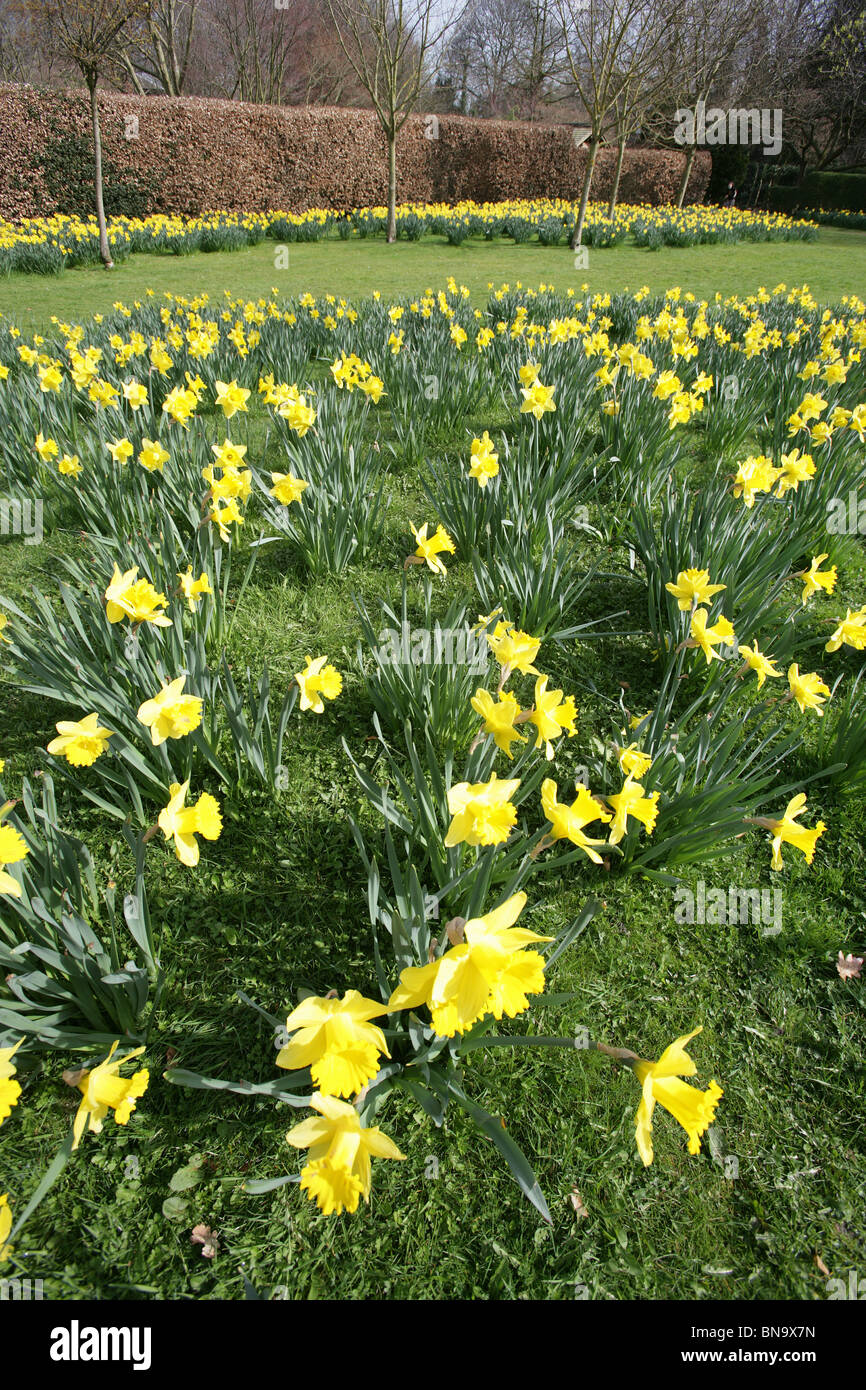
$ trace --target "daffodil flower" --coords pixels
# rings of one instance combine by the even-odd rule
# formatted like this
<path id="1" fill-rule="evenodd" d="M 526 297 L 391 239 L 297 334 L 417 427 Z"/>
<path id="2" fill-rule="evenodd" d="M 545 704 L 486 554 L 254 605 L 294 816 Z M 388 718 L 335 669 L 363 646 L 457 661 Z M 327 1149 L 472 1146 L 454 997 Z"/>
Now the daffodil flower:
<path id="1" fill-rule="evenodd" d="M 818 592 L 822 589 L 829 594 L 833 592 L 837 581 L 837 569 L 835 565 L 825 571 L 820 570 L 820 565 L 829 557 L 824 553 L 812 558 L 809 570 L 800 572 L 799 576 L 803 582 L 802 603 L 804 607 L 813 593 Z"/>
<path id="2" fill-rule="evenodd" d="M 113 736 L 112 731 L 99 726 L 99 717 L 97 713 L 92 713 L 79 722 L 59 721 L 56 725 L 58 736 L 47 745 L 47 751 L 53 755 L 65 757 L 72 766 L 90 766 L 106 751 L 109 739 Z"/>
<path id="3" fill-rule="evenodd" d="M 497 701 L 486 689 L 479 688 L 470 701 L 472 707 L 484 721 L 483 734 L 492 735 L 496 745 L 510 760 L 513 756 L 510 745 L 515 741 L 526 742 L 525 738 L 515 729 L 515 722 L 521 714 L 520 707 L 514 695 L 509 692 L 499 692 Z"/>
<path id="4" fill-rule="evenodd" d="M 602 864 L 602 858 L 596 851 L 606 843 L 602 840 L 592 840 L 583 833 L 585 826 L 597 820 L 607 823 L 611 822 L 611 816 L 591 795 L 587 787 L 581 783 L 576 784 L 577 797 L 570 805 L 557 802 L 557 783 L 551 779 L 544 779 L 541 790 L 542 808 L 551 825 L 549 836 L 551 842 L 565 838 L 583 850 L 594 864 Z"/>
<path id="5" fill-rule="evenodd" d="M 300 1186 L 326 1215 L 357 1211 L 360 1196 L 368 1201 L 371 1188 L 371 1157 L 399 1160 L 406 1158 L 389 1137 L 376 1127 L 364 1127 L 354 1106 L 330 1096 L 314 1093 L 309 1104 L 319 1114 L 301 1122 L 286 1134 L 287 1142 L 294 1147 L 309 1150 L 308 1161 L 302 1170 Z"/>
<path id="6" fill-rule="evenodd" d="M 525 951 L 527 946 L 553 939 L 513 925 L 526 904 L 526 893 L 519 892 L 485 916 L 468 921 L 464 927 L 464 941 L 453 947 L 438 959 L 424 966 L 406 968 L 401 972 L 400 983 L 389 999 L 388 1008 L 393 1011 L 425 1005 L 430 1008 L 434 1030 L 439 1036 L 450 1037 L 466 1031 L 482 1017 L 491 1014 L 496 1018 L 515 1017 L 529 1007 L 528 995 L 544 992 L 544 959 L 537 951 Z"/>
<path id="7" fill-rule="evenodd" d="M 324 710 L 323 697 L 333 701 L 342 692 L 342 677 L 333 665 L 327 664 L 327 656 L 321 656 L 314 659 L 307 655 L 305 671 L 293 674 L 300 690 L 300 707 L 302 711 L 310 710 L 320 715 Z"/>
<path id="8" fill-rule="evenodd" d="M 210 586 L 209 579 L 206 573 L 202 572 L 197 580 L 193 578 L 191 564 L 186 573 L 177 572 L 182 594 L 186 598 L 190 612 L 196 611 L 196 607 L 204 595 L 212 595 L 213 591 Z"/>
<path id="9" fill-rule="evenodd" d="M 4 1193 L 0 1195 L 0 1263 L 5 1262 L 10 1256 L 12 1248 L 7 1242 L 13 1224 L 12 1213 L 8 1203 L 8 1194 Z"/>
<path id="10" fill-rule="evenodd" d="M 410 522 L 410 527 L 417 543 L 417 548 L 413 555 L 407 556 L 406 565 L 413 564 L 426 563 L 430 570 L 443 575 L 447 573 L 444 563 L 438 558 L 441 552 L 454 553 L 456 548 L 454 542 L 440 523 L 432 537 L 427 537 L 428 523 L 425 523 L 418 531 Z"/>
<path id="11" fill-rule="evenodd" d="M 692 607 L 706 602 L 717 593 L 726 589 L 725 585 L 711 583 L 709 571 L 705 569 L 691 568 L 678 573 L 676 582 L 668 582 L 665 586 L 666 590 L 677 599 L 679 610 L 688 612 Z"/>
<path id="12" fill-rule="evenodd" d="M 7 865 L 23 861 L 30 851 L 23 837 L 13 826 L 0 823 L 0 893 L 19 898 L 21 897 L 21 884 L 5 871 Z M 0 809 L 0 822 L 5 814 L 11 809 L 13 803 L 9 802 Z"/>
<path id="13" fill-rule="evenodd" d="M 474 784 L 465 783 L 454 784 L 448 793 L 448 805 L 452 818 L 444 843 L 449 848 L 464 842 L 474 846 L 498 844 L 507 840 L 516 822 L 516 809 L 510 800 L 520 784 L 520 779 L 498 780 L 494 772 L 489 782 Z"/>
<path id="14" fill-rule="evenodd" d="M 362 996 L 358 991 L 349 990 L 342 999 L 307 997 L 287 1018 L 286 1031 L 295 1034 L 277 1055 L 276 1064 L 285 1069 L 311 1068 L 313 1082 L 323 1095 L 348 1097 L 357 1094 L 379 1073 L 379 1054 L 390 1057 L 385 1038 L 380 1028 L 368 1021 L 387 1013 L 385 1006 Z"/>
<path id="15" fill-rule="evenodd" d="M 840 621 L 831 637 L 825 645 L 825 651 L 833 653 L 845 644 L 858 651 L 862 651 L 866 646 L 866 606 L 856 610 L 847 609 L 845 619 Z"/>
<path id="16" fill-rule="evenodd" d="M 203 699 L 183 692 L 186 677 L 182 676 L 163 686 L 155 697 L 142 703 L 138 710 L 137 719 L 149 729 L 153 745 L 158 747 L 168 739 L 181 739 L 199 727 L 202 717 Z"/>
<path id="17" fill-rule="evenodd" d="M 125 1125 L 136 1106 L 136 1102 L 146 1091 L 149 1080 L 148 1069 L 138 1070 L 131 1078 L 123 1078 L 117 1075 L 121 1066 L 144 1053 L 145 1049 L 140 1047 L 116 1060 L 112 1060 L 120 1042 L 114 1041 L 105 1061 L 92 1069 L 83 1071 L 75 1082 L 83 1097 L 73 1122 L 74 1141 L 71 1150 L 76 1150 L 85 1131 L 99 1133 L 109 1110 L 114 1110 L 116 1124 Z"/>
<path id="18" fill-rule="evenodd" d="M 199 847 L 195 837 L 197 833 L 209 840 L 218 840 L 222 829 L 222 822 L 218 803 L 212 795 L 203 792 L 194 806 L 186 807 L 185 802 L 190 783 L 188 779 L 184 784 L 171 783 L 169 804 L 159 813 L 158 825 L 167 839 L 173 839 L 177 858 L 188 867 L 194 867 L 199 861 Z"/>
<path id="19" fill-rule="evenodd" d="M 823 705 L 831 693 L 828 687 L 817 673 L 800 673 L 798 663 L 793 663 L 788 669 L 789 697 L 794 699 L 803 713 L 808 709 L 814 709 L 817 715 L 823 716 Z"/>
<path id="20" fill-rule="evenodd" d="M 533 663 L 537 657 L 542 641 L 513 628 L 502 621 L 498 621 L 493 632 L 485 635 L 496 660 L 503 669 L 502 684 L 504 685 L 513 669 L 525 674 L 540 675 Z"/>
<path id="21" fill-rule="evenodd" d="M 548 676 L 541 675 L 536 679 L 534 708 L 525 717 L 536 726 L 537 732 L 535 748 L 539 749 L 544 745 L 547 760 L 551 760 L 554 755 L 553 739 L 559 738 L 567 728 L 571 737 L 577 733 L 575 722 L 577 713 L 572 696 L 564 702 L 562 690 L 547 691 Z"/>
<path id="22" fill-rule="evenodd" d="M 753 647 L 744 644 L 739 646 L 739 654 L 745 658 L 741 672 L 751 669 L 757 673 L 758 689 L 762 687 L 768 677 L 775 678 L 781 677 L 783 673 L 773 665 L 772 659 L 761 653 L 757 645 Z"/>
<path id="23" fill-rule="evenodd" d="M 13 1057 L 24 1041 L 23 1037 L 10 1048 L 0 1048 L 0 1126 L 11 1113 L 11 1109 L 17 1104 L 21 1094 L 21 1085 L 14 1080 L 16 1069 L 12 1062 Z M 0 1234 L 0 1247 L 3 1243 L 2 1232 Z"/>
<path id="24" fill-rule="evenodd" d="M 713 1122 L 722 1090 L 712 1079 L 706 1092 L 688 1085 L 679 1078 L 696 1075 L 697 1067 L 685 1050 L 686 1044 L 701 1031 L 701 1027 L 679 1038 L 666 1048 L 657 1061 L 636 1060 L 630 1064 L 644 1092 L 636 1115 L 636 1138 L 638 1150 L 645 1167 L 653 1162 L 652 1122 L 655 1105 L 660 1104 L 680 1123 L 687 1133 L 689 1154 L 696 1155 L 700 1152 L 700 1139 Z"/>
<path id="25" fill-rule="evenodd" d="M 643 786 L 635 782 L 632 776 L 628 775 L 621 791 L 605 798 L 615 813 L 610 834 L 610 843 L 616 846 L 625 836 L 628 829 L 628 818 L 632 817 L 640 821 L 645 827 L 648 834 L 652 834 L 659 811 L 659 792 L 656 791 L 647 796 Z"/>
<path id="26" fill-rule="evenodd" d="M 782 871 L 784 867 L 781 851 L 782 844 L 790 844 L 801 851 L 804 855 L 808 864 L 812 863 L 818 838 L 826 831 L 826 825 L 821 819 L 812 830 L 798 825 L 797 820 L 806 808 L 807 798 L 805 793 L 800 793 L 789 802 L 781 819 L 762 817 L 749 817 L 747 823 L 758 825 L 771 831 L 772 857 L 772 870 Z"/>
<path id="27" fill-rule="evenodd" d="M 172 625 L 172 621 L 157 610 L 167 607 L 168 601 L 164 595 L 156 591 L 146 579 L 137 580 L 138 566 L 122 573 L 115 562 L 112 578 L 105 592 L 107 604 L 107 616 L 110 623 L 114 624 L 129 618 L 133 624 L 148 622 L 156 626 L 167 627 Z"/>

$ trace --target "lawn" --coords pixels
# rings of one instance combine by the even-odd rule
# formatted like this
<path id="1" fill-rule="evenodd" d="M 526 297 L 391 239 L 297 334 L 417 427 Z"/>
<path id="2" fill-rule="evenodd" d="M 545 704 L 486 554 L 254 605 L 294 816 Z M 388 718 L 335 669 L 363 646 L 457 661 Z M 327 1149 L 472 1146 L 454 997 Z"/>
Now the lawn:
<path id="1" fill-rule="evenodd" d="M 264 1298 L 553 1299 L 824 1299 L 827 1281 L 863 1264 L 863 983 L 838 977 L 836 952 L 865 954 L 866 898 L 858 877 L 866 793 L 823 779 L 809 783 L 806 823 L 827 822 L 811 867 L 787 844 L 784 875 L 771 872 L 767 831 L 745 826 L 718 860 L 681 869 L 687 887 L 782 889 L 782 928 L 678 921 L 672 883 L 580 858 L 529 883 L 528 926 L 554 936 L 596 895 L 600 908 L 577 942 L 557 960 L 531 1013 L 501 1025 L 500 1034 L 590 1036 L 654 1059 L 675 1037 L 703 1027 L 690 1046 L 702 1088 L 713 1077 L 725 1091 L 711 1135 L 693 1157 L 675 1120 L 657 1107 L 654 1163 L 643 1167 L 634 1142 L 640 1088 L 628 1070 L 585 1048 L 480 1048 L 462 1058 L 462 1088 L 498 1118 L 532 1163 L 553 1217 L 549 1225 L 524 1198 L 492 1145 L 454 1104 L 438 1129 L 409 1094 L 392 1093 L 375 1120 L 402 1148 L 404 1163 L 375 1161 L 372 1198 L 353 1215 L 323 1216 L 293 1182 L 261 1196 L 244 1191 L 244 1182 L 297 1173 L 299 1156 L 284 1137 L 301 1116 L 278 1103 L 166 1084 L 166 1068 L 263 1083 L 275 1078 L 273 1029 L 237 993 L 282 1019 L 304 991 L 377 994 L 365 874 L 349 822 L 356 819 L 383 865 L 382 820 L 363 797 L 346 749 L 375 777 L 385 768 L 358 646 L 363 636 L 355 603 L 399 605 L 413 524 L 437 520 L 427 491 L 435 471 L 464 479 L 471 439 L 487 428 L 499 444 L 502 470 L 534 421 L 516 410 L 516 368 L 533 354 L 503 340 L 502 388 L 430 428 L 417 449 L 388 407 L 397 385 L 363 416 L 363 441 L 387 458 L 385 530 L 361 561 L 336 574 L 311 573 L 299 547 L 285 539 L 262 547 L 248 585 L 240 586 L 250 540 L 263 521 L 252 502 L 232 583 L 228 657 L 236 679 L 266 662 L 279 697 L 308 655 L 327 654 L 343 675 L 343 692 L 319 714 L 291 715 L 277 787 L 206 784 L 221 799 L 224 830 L 192 871 L 177 861 L 161 836 L 147 850 L 147 888 L 166 981 L 147 1039 L 150 1085 L 127 1125 L 90 1134 L 16 1242 L 17 1271 L 43 1279 L 46 1298 L 242 1299 L 245 1277 Z M 77 323 L 153 291 L 244 298 L 336 294 L 358 303 L 377 288 L 389 304 L 454 278 L 472 294 L 454 313 L 472 331 L 491 282 L 608 291 L 679 286 L 701 298 L 805 284 L 828 305 L 866 285 L 866 234 L 822 229 L 815 244 L 591 251 L 587 272 L 575 272 L 566 249 L 331 242 L 290 247 L 289 271 L 276 271 L 271 243 L 228 255 L 133 258 L 113 271 L 73 270 L 52 281 L 14 275 L 0 287 L 0 309 L 28 335 L 55 315 Z M 653 639 L 644 566 L 633 555 L 632 504 L 654 460 L 637 457 L 633 490 L 586 493 L 592 531 L 579 535 L 571 564 L 601 568 L 569 619 L 602 620 L 595 631 L 543 644 L 541 669 L 578 701 L 578 737 L 560 740 L 551 770 L 563 797 L 596 744 L 608 739 L 611 701 L 641 714 L 655 702 L 667 656 Z M 0 1186 L 20 1210 L 63 1140 L 81 1096 L 58 1081 L 71 1056 L 45 1051 L 21 1068 L 22 1098 L 2 1127 Z M 101 579 L 107 552 L 71 496 L 41 472 L 48 499 L 44 543 L 0 539 L 0 596 L 28 611 L 35 588 L 53 596 L 63 560 Z M 863 538 L 803 534 L 803 559 L 830 549 L 840 582 L 797 615 L 801 669 L 852 682 L 863 661 L 849 646 L 825 656 L 828 622 L 866 602 Z M 3 665 L 2 780 L 8 798 L 48 766 L 55 721 L 85 714 L 25 690 L 10 659 Z M 222 343 L 217 373 L 252 388 L 248 412 L 227 422 L 208 398 L 189 436 L 204 453 L 230 433 L 256 472 L 287 469 L 285 438 L 256 394 L 259 359 L 243 360 Z M 697 413 L 686 428 L 643 433 L 683 483 L 727 495 L 739 460 L 767 444 L 757 412 L 738 449 L 712 445 Z M 63 826 L 90 846 L 99 882 L 130 889 L 132 857 L 118 825 L 54 770 Z M 294 380 L 330 400 L 329 362 L 341 351 L 368 352 L 382 374 L 393 370 L 377 308 L 363 308 L 357 338 L 305 327 L 311 350 Z M 594 369 L 570 343 L 538 350 L 564 400 L 576 372 L 575 437 L 599 449 Z M 472 620 L 484 610 L 471 554 L 459 548 L 431 583 L 435 615 L 464 602 Z M 774 785 L 799 783 L 821 766 L 819 719 L 786 706 L 783 727 L 799 737 Z M 615 301 L 612 342 L 624 341 L 638 313 L 658 314 L 662 300 Z M 204 1260 L 189 1231 L 200 1222 L 219 1232 L 217 1256 Z M 406 573 L 413 621 L 424 621 L 422 566 Z M 669 361 L 661 337 L 647 346 L 661 365 L 692 377 L 705 363 Z M 744 396 L 772 414 L 782 407 L 756 374 Z M 75 446 L 95 469 L 104 450 L 88 425 Z M 862 368 L 853 365 L 845 400 L 865 399 Z M 188 436 L 155 416 L 176 457 Z M 703 657 L 691 653 L 687 691 L 700 689 Z M 35 473 L 22 429 L 14 467 Z M 548 324 L 556 300 L 529 315 Z M 100 332 L 130 332 L 119 315 Z M 766 314 L 792 321 L 781 299 Z M 100 764 L 78 775 L 94 789 Z M 289 441 L 301 457 L 312 436 Z M 767 523 L 774 546 L 786 528 Z M 468 373 L 472 341 L 457 361 Z"/>
<path id="2" fill-rule="evenodd" d="M 437 237 L 387 246 L 382 240 L 301 242 L 281 250 L 271 241 L 238 251 L 184 256 L 134 255 L 107 274 L 101 267 L 79 268 L 46 278 L 13 274 L 0 281 L 0 310 L 22 324 L 44 331 L 53 315 L 80 322 L 95 313 L 108 313 L 117 299 L 130 304 L 147 292 L 193 295 L 205 292 L 215 301 L 228 291 L 235 297 L 255 299 L 275 291 L 282 296 L 336 292 L 354 301 L 378 291 L 393 297 L 417 293 L 428 286 L 439 288 L 450 275 L 469 288 L 475 305 L 485 304 L 489 283 L 553 284 L 559 292 L 588 283 L 591 293 L 649 286 L 656 293 L 679 283 L 700 297 L 745 293 L 763 286 L 808 284 L 817 298 L 829 303 L 866 286 L 866 233 L 821 227 L 816 242 L 694 247 L 684 256 L 680 248 L 666 247 L 653 251 L 626 245 L 612 249 L 589 249 L 587 270 L 576 270 L 569 248 L 470 240 L 455 248 Z"/>

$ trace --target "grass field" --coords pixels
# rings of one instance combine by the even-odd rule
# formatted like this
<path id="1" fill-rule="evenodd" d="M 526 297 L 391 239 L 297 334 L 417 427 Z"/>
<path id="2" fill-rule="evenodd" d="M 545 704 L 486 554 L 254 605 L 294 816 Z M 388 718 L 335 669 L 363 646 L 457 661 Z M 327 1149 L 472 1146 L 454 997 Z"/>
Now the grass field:
<path id="1" fill-rule="evenodd" d="M 826 1279 L 864 1266 L 863 984 L 838 979 L 836 952 L 864 953 L 866 902 L 860 872 L 866 796 L 812 785 L 809 812 L 830 827 L 811 868 L 792 855 L 783 879 L 783 931 L 766 937 L 759 926 L 677 924 L 669 887 L 638 877 L 604 877 L 583 861 L 536 888 L 545 930 L 554 933 L 596 892 L 604 905 L 579 942 L 551 971 L 550 991 L 575 993 L 573 1003 L 539 1009 L 539 1030 L 570 1033 L 585 1023 L 594 1036 L 654 1058 L 673 1037 L 703 1025 L 692 1047 L 702 1082 L 713 1076 L 724 1089 L 715 1133 L 716 1153 L 691 1157 L 673 1120 L 656 1120 L 656 1162 L 643 1169 L 634 1146 L 634 1116 L 640 1094 L 633 1077 L 595 1054 L 522 1050 L 475 1052 L 463 1080 L 530 1153 L 554 1218 L 546 1227 L 468 1118 L 451 1109 L 441 1132 L 407 1099 L 389 1102 L 386 1127 L 408 1155 L 405 1164 L 378 1164 L 370 1206 L 340 1220 L 324 1218 L 291 1184 L 266 1197 L 243 1193 L 242 1181 L 296 1171 L 285 1108 L 165 1085 L 158 1079 L 169 1062 L 207 1074 L 261 1080 L 273 1076 L 274 1047 L 267 1026 L 235 997 L 240 989 L 279 1016 L 303 988 L 374 991 L 364 876 L 347 819 L 367 816 L 340 739 L 361 752 L 371 737 L 371 708 L 353 665 L 359 630 L 351 595 L 398 602 L 410 520 L 425 519 L 424 465 L 405 465 L 398 454 L 387 482 L 390 510 L 377 557 L 339 577 L 310 581 L 283 544 L 264 549 L 240 604 L 229 647 L 235 670 L 267 660 L 275 681 L 288 681 L 308 653 L 325 652 L 344 674 L 344 694 L 322 719 L 294 718 L 286 750 L 287 790 L 224 795 L 224 833 L 206 849 L 194 878 L 166 852 L 153 856 L 148 889 L 168 979 L 148 1057 L 153 1083 L 126 1127 L 89 1140 L 25 1229 L 15 1255 L 55 1298 L 242 1298 L 244 1274 L 265 1298 L 823 1299 Z M 77 269 L 54 282 L 14 277 L 0 286 L 0 309 L 26 330 L 57 315 L 76 322 L 145 293 L 263 295 L 331 292 L 356 301 L 376 288 L 391 299 L 455 277 L 482 306 L 489 282 L 663 289 L 675 284 L 701 297 L 806 283 L 829 303 L 866 285 L 866 234 L 822 230 L 815 245 L 591 252 L 588 272 L 575 272 L 565 249 L 381 243 L 292 245 L 288 272 L 275 272 L 272 244 L 229 255 L 134 259 L 111 273 Z M 655 689 L 651 644 L 625 639 L 623 624 L 590 641 L 564 643 L 548 658 L 553 684 L 577 692 L 582 742 L 603 726 L 593 691 L 627 688 L 632 707 L 645 708 Z M 27 1197 L 62 1141 L 79 1096 L 36 1071 L 0 1138 L 0 1188 Z M 59 709 L 3 682 L 0 744 L 7 795 L 40 770 Z M 58 555 L 87 553 L 76 527 L 63 524 L 33 548 L 11 537 L 0 540 L 0 593 L 26 608 L 32 585 L 50 591 Z M 728 860 L 684 875 L 686 884 L 774 886 L 765 833 L 738 840 Z M 104 816 L 65 797 L 69 825 L 89 844 L 102 876 L 128 876 L 129 854 Z M 863 603 L 866 562 L 862 541 L 849 541 L 838 592 L 809 606 L 815 638 L 838 609 Z M 511 432 L 514 422 L 503 412 L 454 423 L 434 440 L 434 462 L 462 459 L 473 431 Z M 440 605 L 474 592 L 472 568 L 457 556 L 436 591 Z M 277 452 L 263 459 L 264 411 L 259 405 L 243 427 L 257 466 L 281 467 Z M 695 435 L 676 467 L 698 484 L 715 464 Z M 200 1221 L 219 1231 L 220 1252 L 204 1261 L 188 1233 Z M 373 424 L 383 448 L 397 439 L 386 415 Z M 802 722 L 806 763 L 819 721 Z M 850 675 L 861 663 L 847 648 L 837 659 Z M 222 438 L 224 420 L 209 416 L 214 438 Z"/>
<path id="2" fill-rule="evenodd" d="M 391 298 L 442 285 L 450 274 L 470 289 L 475 305 L 484 304 L 490 283 L 552 284 L 560 291 L 587 283 L 593 292 L 648 286 L 656 293 L 679 283 L 700 297 L 742 293 L 783 282 L 790 286 L 808 284 L 816 298 L 829 303 L 866 285 L 866 233 L 822 228 L 815 242 L 695 247 L 684 256 L 679 248 L 665 247 L 653 252 L 627 245 L 613 249 L 590 250 L 587 270 L 575 270 L 569 248 L 468 241 L 456 248 L 437 238 L 388 246 L 379 240 L 341 242 L 336 239 L 288 246 L 288 269 L 275 269 L 276 247 L 271 241 L 236 252 L 199 253 L 186 257 L 135 255 L 108 272 L 96 267 L 72 269 L 55 278 L 13 274 L 0 282 L 0 310 L 25 325 L 44 330 L 53 316 L 79 321 L 95 313 L 108 313 L 116 300 L 130 304 L 148 290 L 188 295 L 206 292 L 215 300 L 228 289 L 234 297 L 255 298 L 269 295 L 274 287 L 280 295 L 339 293 L 354 301 L 378 289 Z"/>

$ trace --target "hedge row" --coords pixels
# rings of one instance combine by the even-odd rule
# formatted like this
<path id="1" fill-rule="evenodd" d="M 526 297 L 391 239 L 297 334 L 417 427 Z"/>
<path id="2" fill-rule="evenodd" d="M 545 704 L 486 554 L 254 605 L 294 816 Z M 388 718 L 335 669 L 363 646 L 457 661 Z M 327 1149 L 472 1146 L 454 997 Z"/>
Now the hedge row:
<path id="1" fill-rule="evenodd" d="M 162 211 L 194 215 L 211 208 L 302 212 L 311 207 L 342 208 L 382 204 L 387 192 L 386 145 L 373 112 L 345 108 L 264 106 L 201 98 L 140 97 L 105 91 L 98 95 L 104 144 L 107 211 L 133 216 Z M 450 116 L 409 118 L 398 141 L 398 201 L 495 201 L 518 197 L 578 198 L 588 151 L 575 147 L 571 128 Z M 91 149 L 88 100 L 85 91 L 44 91 L 25 86 L 0 85 L 0 216 L 10 220 L 53 212 L 80 213 L 92 210 Z M 628 150 L 619 190 L 623 202 L 665 204 L 675 197 L 684 168 L 682 151 Z M 600 151 L 592 197 L 604 199 L 611 189 L 616 150 Z M 687 195 L 690 203 L 702 200 L 712 163 L 706 152 L 697 153 Z"/>
<path id="2" fill-rule="evenodd" d="M 859 173 L 836 171 L 822 171 L 807 174 L 801 185 L 792 187 L 778 186 L 771 190 L 769 198 L 770 206 L 776 211 L 789 212 L 805 207 L 832 210 L 845 210 L 866 212 L 866 173 Z"/>

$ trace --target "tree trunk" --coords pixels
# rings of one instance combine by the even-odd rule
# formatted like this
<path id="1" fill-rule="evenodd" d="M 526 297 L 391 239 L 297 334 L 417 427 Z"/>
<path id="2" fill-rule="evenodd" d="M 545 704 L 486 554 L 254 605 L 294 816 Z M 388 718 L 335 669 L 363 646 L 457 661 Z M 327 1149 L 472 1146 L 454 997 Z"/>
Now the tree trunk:
<path id="1" fill-rule="evenodd" d="M 396 136 L 389 134 L 388 139 L 388 209 L 387 244 L 394 244 L 397 238 L 396 223 Z"/>
<path id="2" fill-rule="evenodd" d="M 617 201 L 619 187 L 626 149 L 627 136 L 622 136 L 619 141 L 617 161 L 615 170 L 614 179 L 608 210 L 608 215 L 611 219 L 614 217 Z"/>
<path id="3" fill-rule="evenodd" d="M 593 175 L 601 136 L 593 132 L 589 148 L 589 156 L 579 206 L 577 222 L 571 240 L 571 249 L 574 250 L 580 247 Z"/>
<path id="4" fill-rule="evenodd" d="M 682 209 L 696 154 L 696 144 L 692 143 L 689 147 L 686 157 L 686 162 L 677 200 L 677 207 Z"/>
<path id="5" fill-rule="evenodd" d="M 112 268 L 114 264 L 111 254 L 104 209 L 103 196 L 102 153 L 97 97 L 97 79 L 95 75 L 87 79 L 90 96 L 91 111 L 94 146 L 94 168 L 95 196 L 99 236 L 100 255 L 106 271 Z"/>

